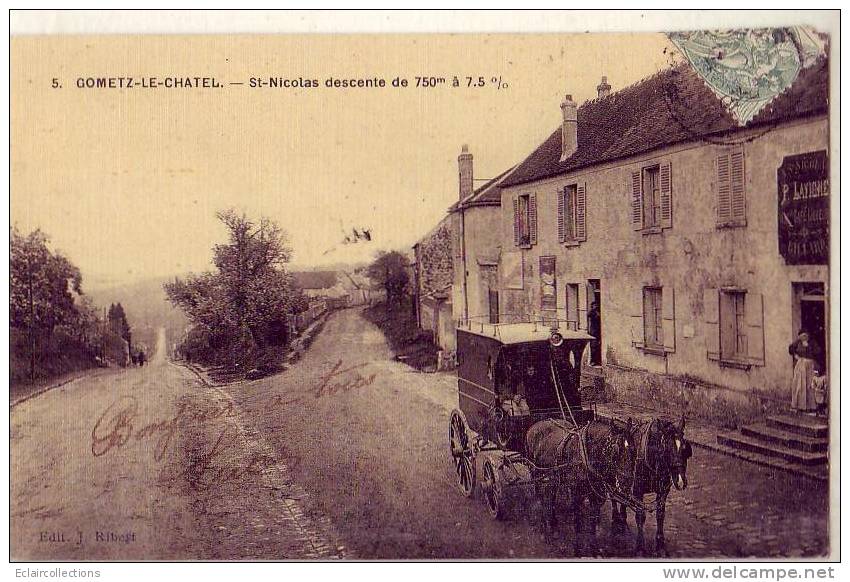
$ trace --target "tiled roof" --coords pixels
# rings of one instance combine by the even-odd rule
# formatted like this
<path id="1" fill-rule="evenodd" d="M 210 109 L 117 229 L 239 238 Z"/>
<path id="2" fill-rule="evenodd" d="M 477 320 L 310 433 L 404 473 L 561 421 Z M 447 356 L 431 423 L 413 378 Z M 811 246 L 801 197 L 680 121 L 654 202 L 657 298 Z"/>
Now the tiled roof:
<path id="1" fill-rule="evenodd" d="M 516 166 L 506 170 L 497 176 L 491 179 L 474 191 L 471 195 L 464 199 L 457 202 L 449 208 L 448 212 L 453 212 L 462 208 L 466 208 L 474 206 L 499 206 L 501 203 L 501 184 L 504 179 Z"/>
<path id="2" fill-rule="evenodd" d="M 721 102 L 688 63 L 662 71 L 644 80 L 608 96 L 585 102 L 577 111 L 577 151 L 569 158 L 561 162 L 561 131 L 560 127 L 511 173 L 499 186 L 503 187 L 530 182 L 679 143 L 712 137 L 720 137 L 724 134 L 741 128 Z M 787 120 L 826 112 L 828 108 L 828 60 L 822 58 L 813 65 L 801 71 L 794 84 L 763 109 L 745 127 L 750 128 L 767 126 Z"/>
<path id="3" fill-rule="evenodd" d="M 303 271 L 292 273 L 296 283 L 301 289 L 328 289 L 333 287 L 337 284 L 338 276 L 337 271 Z"/>

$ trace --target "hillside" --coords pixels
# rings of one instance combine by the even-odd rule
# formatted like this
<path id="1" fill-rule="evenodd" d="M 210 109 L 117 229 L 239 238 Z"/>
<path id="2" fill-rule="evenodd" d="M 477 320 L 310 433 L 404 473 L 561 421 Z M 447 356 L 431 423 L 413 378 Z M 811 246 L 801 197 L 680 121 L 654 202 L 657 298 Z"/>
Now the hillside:
<path id="1" fill-rule="evenodd" d="M 156 330 L 160 327 L 165 327 L 169 351 L 174 343 L 180 340 L 189 323 L 181 311 L 173 307 L 168 301 L 161 285 L 166 281 L 158 278 L 138 281 L 121 285 L 114 285 L 85 290 L 100 308 L 108 308 L 111 303 L 122 303 L 133 332 L 134 343 L 141 342 L 151 351 L 155 346 Z"/>

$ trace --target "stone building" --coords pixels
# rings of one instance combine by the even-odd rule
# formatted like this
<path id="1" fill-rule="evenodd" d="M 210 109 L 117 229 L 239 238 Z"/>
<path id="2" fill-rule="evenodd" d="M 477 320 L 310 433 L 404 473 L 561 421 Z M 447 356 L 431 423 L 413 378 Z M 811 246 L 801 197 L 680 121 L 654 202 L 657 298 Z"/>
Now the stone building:
<path id="1" fill-rule="evenodd" d="M 501 214 L 498 311 L 502 320 L 520 315 L 564 319 L 570 327 L 587 328 L 589 305 L 598 303 L 601 322 L 601 355 L 598 370 L 620 401 L 676 408 L 732 424 L 790 403 L 789 381 L 793 366 L 787 348 L 801 328 L 809 329 L 828 355 L 829 289 L 828 252 L 829 178 L 828 64 L 824 58 L 801 71 L 793 85 L 742 127 L 688 64 L 672 67 L 613 94 L 603 77 L 598 96 L 579 107 L 568 95 L 562 104 L 563 125 L 500 182 Z"/>
<path id="2" fill-rule="evenodd" d="M 454 351 L 456 345 L 452 298 L 453 256 L 452 250 L 453 228 L 451 216 L 447 216 L 414 245 L 414 294 L 414 304 L 418 326 L 422 329 L 432 331 L 435 343 L 443 350 Z"/>
<path id="3" fill-rule="evenodd" d="M 473 157 L 464 146 L 458 159 L 459 169 L 459 201 L 449 209 L 455 236 L 453 245 L 454 259 L 453 283 L 452 288 L 455 320 L 470 320 L 488 322 L 499 322 L 499 294 L 498 269 L 501 246 L 501 184 L 511 172 L 512 168 L 487 181 L 477 189 L 473 189 Z"/>
<path id="4" fill-rule="evenodd" d="M 510 173 L 510 169 L 487 181 L 476 189 L 474 185 L 473 157 L 465 144 L 458 158 L 458 200 L 439 224 L 414 245 L 415 263 L 415 301 L 418 323 L 421 328 L 434 331 L 437 344 L 445 350 L 454 351 L 456 346 L 455 321 L 468 319 L 486 321 L 499 321 L 499 305 L 498 263 L 501 244 L 501 183 Z"/>

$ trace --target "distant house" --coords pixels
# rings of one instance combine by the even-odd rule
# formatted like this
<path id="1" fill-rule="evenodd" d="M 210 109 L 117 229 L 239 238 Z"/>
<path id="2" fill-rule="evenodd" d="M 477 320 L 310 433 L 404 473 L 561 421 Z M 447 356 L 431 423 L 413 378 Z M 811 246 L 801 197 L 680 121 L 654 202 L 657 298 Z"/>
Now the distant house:
<path id="1" fill-rule="evenodd" d="M 301 271 L 292 273 L 296 283 L 310 299 L 318 297 L 324 298 L 333 297 L 338 292 L 334 290 L 339 283 L 339 274 L 335 271 Z"/>

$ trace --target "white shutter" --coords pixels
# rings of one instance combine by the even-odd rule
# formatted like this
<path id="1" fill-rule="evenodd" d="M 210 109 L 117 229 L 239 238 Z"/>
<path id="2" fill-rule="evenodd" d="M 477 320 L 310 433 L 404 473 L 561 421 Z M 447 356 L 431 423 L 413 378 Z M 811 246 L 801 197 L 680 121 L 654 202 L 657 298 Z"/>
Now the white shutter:
<path id="1" fill-rule="evenodd" d="M 675 309 L 675 291 L 673 287 L 664 287 L 662 290 L 662 323 L 664 347 L 666 352 L 675 352 L 676 342 Z"/>
<path id="2" fill-rule="evenodd" d="M 579 241 L 586 241 L 587 237 L 586 232 L 586 183 L 576 185 L 576 229 L 575 238 Z"/>
<path id="3" fill-rule="evenodd" d="M 661 163 L 659 170 L 660 188 L 660 224 L 661 228 L 672 228 L 673 196 L 672 191 L 672 166 L 671 162 Z"/>
<path id="4" fill-rule="evenodd" d="M 720 329 L 719 325 L 720 313 L 720 298 L 718 289 L 704 289 L 703 294 L 704 321 L 705 323 L 705 343 L 708 358 L 712 360 L 720 360 Z"/>
<path id="5" fill-rule="evenodd" d="M 630 316 L 630 330 L 632 345 L 640 348 L 644 347 L 645 341 L 644 319 L 643 312 L 644 308 L 643 304 L 644 300 L 644 296 L 643 287 L 637 287 L 636 294 L 633 299 L 633 303 L 631 307 L 632 313 Z"/>
<path id="6" fill-rule="evenodd" d="M 641 171 L 633 171 L 631 174 L 631 216 L 632 226 L 634 230 L 641 230 L 643 227 L 643 208 L 641 192 Z"/>
<path id="7" fill-rule="evenodd" d="M 763 315 L 763 295 L 754 293 L 746 293 L 745 298 L 745 314 L 747 341 L 747 355 L 749 360 L 753 365 L 764 366 L 765 362 L 764 330 Z"/>
<path id="8" fill-rule="evenodd" d="M 578 287 L 578 329 L 585 330 L 587 329 L 587 313 L 588 307 L 587 300 L 588 302 L 587 284 L 579 284 Z"/>

